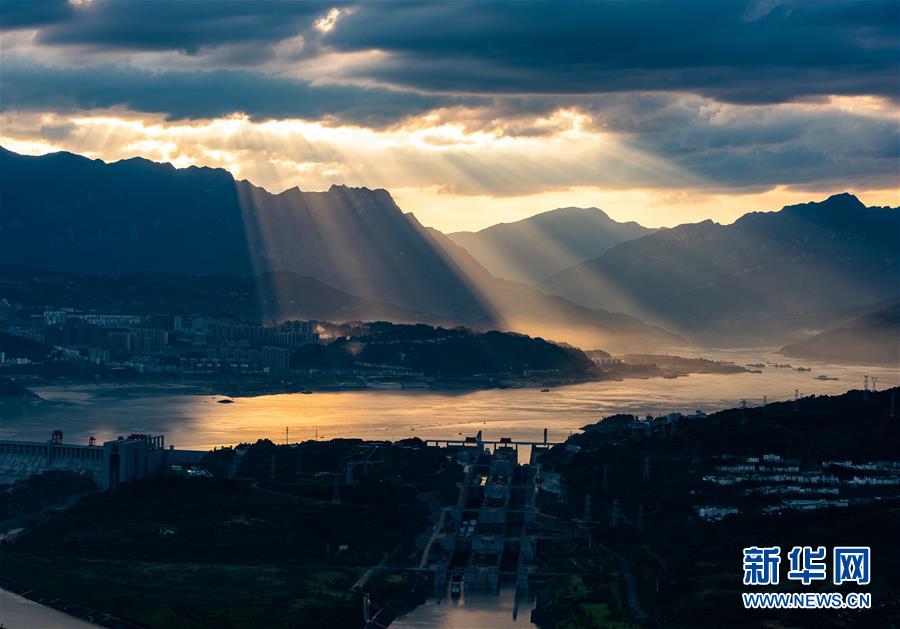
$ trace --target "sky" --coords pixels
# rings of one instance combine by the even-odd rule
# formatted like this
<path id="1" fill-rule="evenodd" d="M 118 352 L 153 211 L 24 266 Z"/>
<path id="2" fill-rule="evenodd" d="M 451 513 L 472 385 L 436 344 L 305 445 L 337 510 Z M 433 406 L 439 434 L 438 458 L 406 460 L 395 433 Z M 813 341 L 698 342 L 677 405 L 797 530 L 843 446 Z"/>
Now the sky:
<path id="1" fill-rule="evenodd" d="M 184 165 L 220 166 L 275 193 L 291 187 L 319 191 L 335 184 L 387 188 L 403 209 L 443 231 L 472 230 L 565 206 L 598 206 L 617 219 L 664 227 L 706 219 L 729 223 L 748 210 L 771 210 L 849 190 L 870 205 L 900 205 L 900 4 L 893 0 L 809 2 L 780 1 L 492 2 L 326 2 L 174 0 L 3 0 L 0 10 L 0 145 L 20 153 L 37 154 L 65 150 L 109 161 L 137 156 Z"/>

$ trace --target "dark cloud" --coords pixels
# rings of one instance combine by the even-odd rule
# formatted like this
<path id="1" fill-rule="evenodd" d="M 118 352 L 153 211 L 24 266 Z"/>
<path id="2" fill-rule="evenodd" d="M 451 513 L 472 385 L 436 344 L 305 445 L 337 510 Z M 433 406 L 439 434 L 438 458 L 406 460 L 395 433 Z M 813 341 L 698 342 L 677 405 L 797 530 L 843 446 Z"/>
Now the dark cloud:
<path id="1" fill-rule="evenodd" d="M 877 95 L 900 99 L 900 4 L 893 0 L 857 2 L 711 2 L 707 0 L 624 2 L 401 2 L 349 4 L 333 30 L 324 35 L 312 27 L 317 19 L 344 2 L 227 1 L 138 1 L 98 0 L 78 6 L 59 0 L 39 1 L 3 0 L 0 24 L 5 29 L 36 28 L 38 46 L 81 45 L 96 51 L 178 51 L 207 59 L 209 69 L 240 66 L 249 68 L 271 60 L 278 42 L 302 35 L 307 59 L 327 51 L 350 52 L 377 50 L 389 53 L 370 65 L 355 67 L 348 78 L 391 85 L 421 92 L 479 95 L 520 95 L 530 97 L 643 91 L 690 92 L 725 102 L 774 103 L 826 95 Z M 248 112 L 265 116 L 266 104 L 250 102 Z M 192 116 L 184 102 L 174 116 Z M 166 84 L 166 71 L 154 76 Z"/>
<path id="2" fill-rule="evenodd" d="M 175 50 L 194 53 L 205 47 L 256 42 L 264 46 L 301 33 L 336 3 L 311 0 L 303 2 L 275 1 L 247 1 L 235 0 L 220 2 L 205 0 L 93 0 L 76 7 L 65 0 L 4 0 L 0 10 L 0 26 L 5 29 L 38 28 L 37 42 L 46 45 L 81 45 L 103 49 L 146 51 Z"/>
<path id="3" fill-rule="evenodd" d="M 4 30 L 35 29 L 36 39 L 5 51 L 0 77 L 2 110 L 67 112 L 118 107 L 180 119 L 212 118 L 238 112 L 255 119 L 300 118 L 381 127 L 433 109 L 468 128 L 501 129 L 521 137 L 556 133 L 556 127 L 535 124 L 535 118 L 567 106 L 588 113 L 596 127 L 615 135 L 622 143 L 713 186 L 793 185 L 896 177 L 900 131 L 887 114 L 860 115 L 825 107 L 763 107 L 793 101 L 822 102 L 830 95 L 874 95 L 900 101 L 900 4 L 894 0 L 807 2 L 767 0 L 749 3 L 702 0 L 623 2 L 387 2 L 369 3 L 256 1 L 95 0 L 80 7 L 58 0 L 1 0 L 0 25 Z M 566 164 L 562 174 L 549 171 L 540 160 L 509 164 L 481 163 L 472 154 L 447 154 L 446 173 L 462 173 L 467 184 L 488 193 L 530 185 L 576 185 L 625 180 L 630 174 L 587 163 Z M 334 76 L 320 77 L 381 86 L 326 85 L 289 77 L 299 56 L 314 69 L 318 54 L 375 51 L 384 53 L 335 67 Z M 333 7 L 346 7 L 331 32 L 321 33 L 313 25 Z M 46 139 L 63 138 L 72 129 L 63 125 L 40 130 Z M 278 52 L 279 43 L 302 35 L 303 43 L 287 55 Z M 181 52 L 136 59 L 131 53 Z M 720 103 L 752 106 L 719 110 Z M 140 62 L 154 65 L 153 71 L 134 68 Z M 414 169 L 418 153 L 408 159 Z"/>
<path id="4" fill-rule="evenodd" d="M 77 7 L 61 1 L 3 0 L 1 25 L 5 28 L 38 27 L 37 43 L 45 45 L 77 44 L 98 49 L 148 51 L 176 50 L 192 54 L 215 47 L 237 47 L 245 63 L 260 63 L 276 42 L 302 34 L 308 35 L 309 55 L 325 50 L 349 52 L 377 50 L 389 53 L 388 59 L 355 72 L 355 78 L 382 81 L 418 90 L 490 94 L 531 94 L 600 93 L 649 90 L 691 92 L 728 102 L 771 103 L 824 94 L 875 94 L 898 99 L 900 63 L 900 4 L 893 0 L 810 2 L 760 0 L 753 2 L 695 0 L 627 2 L 380 2 L 374 3 L 255 1 L 143 1 L 96 0 Z M 324 36 L 311 26 L 332 7 L 348 7 L 333 30 Z"/>
<path id="5" fill-rule="evenodd" d="M 895 1 L 786 3 L 758 12 L 753 4 L 684 0 L 677 2 L 559 2 L 391 4 L 365 4 L 344 19 L 325 42 L 342 51 L 378 49 L 393 53 L 389 62 L 366 70 L 366 76 L 414 88 L 455 92 L 556 94 L 659 90 L 692 92 L 730 102 L 769 103 L 822 94 L 877 94 L 897 99 L 900 7 Z"/>
<path id="6" fill-rule="evenodd" d="M 62 23 L 72 18 L 73 6 L 66 0 L 47 0 L 43 1 L 27 0 L 5 0 L 0 6 L 0 29 L 7 30 L 12 29 L 40 27 L 56 23 Z"/>
<path id="7" fill-rule="evenodd" d="M 860 114 L 828 107 L 754 107 L 720 104 L 699 98 L 656 94 L 617 94 L 580 101 L 579 107 L 590 114 L 596 129 L 610 132 L 641 153 L 651 155 L 712 185 L 731 186 L 768 186 L 774 183 L 797 185 L 828 181 L 847 182 L 868 178 L 889 184 L 896 179 L 897 164 L 900 159 L 900 129 L 893 118 Z"/>
<path id="8" fill-rule="evenodd" d="M 20 59 L 6 58 L 3 65 L 3 98 L 0 102 L 4 111 L 48 111 L 63 112 L 122 107 L 135 111 L 165 114 L 168 119 L 211 118 L 244 112 L 254 119 L 297 118 L 341 122 L 379 127 L 394 123 L 410 115 L 421 113 L 448 102 L 466 102 L 462 99 L 403 93 L 387 89 L 332 85 L 314 86 L 305 81 L 237 70 L 151 72 L 124 66 L 100 66 L 84 68 L 59 68 L 36 65 Z"/>

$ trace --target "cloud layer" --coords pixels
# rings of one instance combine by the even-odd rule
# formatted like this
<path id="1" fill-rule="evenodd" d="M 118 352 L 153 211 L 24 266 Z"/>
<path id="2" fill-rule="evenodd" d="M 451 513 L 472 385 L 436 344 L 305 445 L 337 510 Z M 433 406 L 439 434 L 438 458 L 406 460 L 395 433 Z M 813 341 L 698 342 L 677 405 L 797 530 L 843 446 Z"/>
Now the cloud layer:
<path id="1" fill-rule="evenodd" d="M 6 0 L 0 5 L 2 142 L 35 152 L 61 147 L 110 159 L 140 153 L 154 158 L 228 166 L 275 190 L 296 184 L 309 188 L 339 182 L 419 191 L 419 197 L 523 197 L 579 188 L 756 194 L 777 188 L 895 190 L 900 138 L 896 122 L 900 92 L 900 5 L 893 1 L 819 3 L 767 0 L 756 2 L 406 2 L 370 3 L 59 0 Z M 241 131 L 217 138 L 223 127 Z"/>

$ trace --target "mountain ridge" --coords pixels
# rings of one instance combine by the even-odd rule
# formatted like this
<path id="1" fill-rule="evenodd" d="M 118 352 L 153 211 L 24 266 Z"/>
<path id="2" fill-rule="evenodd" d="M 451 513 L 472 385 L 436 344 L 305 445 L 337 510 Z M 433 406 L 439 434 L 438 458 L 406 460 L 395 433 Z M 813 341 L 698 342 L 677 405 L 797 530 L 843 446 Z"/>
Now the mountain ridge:
<path id="1" fill-rule="evenodd" d="M 359 300 L 390 304 L 415 314 L 418 321 L 505 329 L 541 336 L 548 318 L 567 325 L 554 325 L 555 339 L 572 342 L 577 333 L 564 317 L 578 311 L 578 338 L 590 347 L 614 346 L 630 337 L 642 347 L 647 338 L 665 339 L 667 344 L 682 342 L 677 336 L 628 316 L 586 308 L 526 286 L 511 288 L 471 259 L 449 250 L 449 241 L 439 232 L 429 230 L 399 208 L 387 190 L 336 186 L 322 192 L 305 192 L 296 187 L 275 195 L 246 181 L 236 181 L 227 170 L 196 167 L 181 169 L 139 158 L 109 164 L 68 153 L 26 158 L 4 149 L 0 157 L 6 183 L 0 190 L 0 264 L 62 269 L 87 273 L 179 273 L 259 277 L 270 271 L 287 271 L 317 280 Z M 276 295 L 287 290 L 276 278 L 265 289 Z"/>
<path id="2" fill-rule="evenodd" d="M 867 207 L 851 194 L 843 193 L 819 202 L 792 205 L 775 212 L 749 212 L 730 225 L 721 225 L 710 220 L 677 226 L 616 245 L 597 258 L 562 271 L 539 285 L 545 290 L 590 306 L 602 300 L 605 308 L 629 313 L 686 335 L 719 341 L 730 336 L 758 342 L 786 341 L 802 329 L 827 326 L 838 309 L 872 303 L 895 294 L 900 274 L 898 267 L 900 212 L 895 208 Z"/>
<path id="3" fill-rule="evenodd" d="M 478 231 L 463 231 L 446 234 L 452 241 L 463 247 L 481 264 L 498 277 L 535 285 L 566 268 L 598 256 L 616 244 L 658 231 L 631 221 L 618 223 L 597 207 L 582 208 L 570 206 L 542 212 L 518 221 L 499 223 Z"/>
<path id="4" fill-rule="evenodd" d="M 893 303 L 877 309 L 808 338 L 781 348 L 778 352 L 784 355 L 816 360 L 894 365 L 900 364 L 900 297 Z"/>

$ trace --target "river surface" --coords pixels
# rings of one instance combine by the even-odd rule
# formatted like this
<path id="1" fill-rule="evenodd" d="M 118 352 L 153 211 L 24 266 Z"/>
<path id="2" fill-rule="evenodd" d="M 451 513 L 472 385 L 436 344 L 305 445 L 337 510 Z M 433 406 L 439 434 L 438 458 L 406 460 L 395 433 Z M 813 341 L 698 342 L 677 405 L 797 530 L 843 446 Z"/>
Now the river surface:
<path id="1" fill-rule="evenodd" d="M 811 367 L 810 373 L 786 368 L 764 367 L 761 374 L 698 374 L 672 379 L 657 378 L 594 382 L 557 387 L 546 393 L 536 388 L 503 389 L 453 393 L 418 390 L 366 390 L 284 394 L 237 398 L 230 404 L 217 403 L 221 397 L 191 394 L 177 387 L 135 387 L 107 385 L 35 388 L 47 403 L 0 407 L 0 439 L 47 440 L 54 429 L 62 429 L 66 443 L 85 443 L 93 434 L 100 442 L 136 432 L 166 435 L 166 443 L 188 449 L 204 449 L 267 438 L 284 443 L 286 427 L 291 442 L 316 438 L 357 437 L 368 439 L 433 438 L 456 438 L 483 430 L 485 438 L 511 437 L 523 440 L 540 440 L 546 426 L 551 441 L 562 440 L 578 429 L 607 415 L 623 412 L 643 415 L 700 410 L 707 412 L 736 406 L 745 398 L 749 406 L 760 405 L 765 394 L 770 402 L 792 399 L 796 387 L 802 395 L 835 394 L 863 386 L 863 374 L 878 376 L 878 388 L 900 385 L 899 368 L 827 364 L 789 359 L 760 351 L 707 352 L 703 356 L 732 360 L 738 364 L 776 362 Z M 839 379 L 822 381 L 814 378 L 820 374 Z"/>

